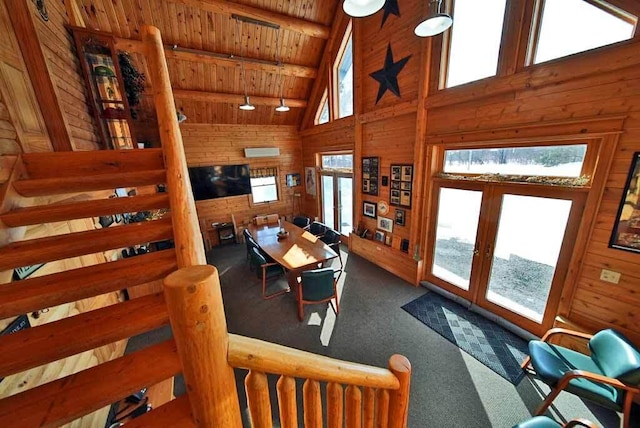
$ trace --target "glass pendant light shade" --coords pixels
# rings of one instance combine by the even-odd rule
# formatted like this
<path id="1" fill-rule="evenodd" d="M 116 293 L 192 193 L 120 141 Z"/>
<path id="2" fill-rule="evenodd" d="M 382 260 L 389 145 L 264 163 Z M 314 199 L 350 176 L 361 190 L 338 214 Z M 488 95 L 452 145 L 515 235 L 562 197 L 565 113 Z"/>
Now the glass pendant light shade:
<path id="1" fill-rule="evenodd" d="M 441 0 L 431 0 L 429 6 L 430 11 L 426 19 L 416 26 L 414 33 L 420 37 L 430 37 L 441 33 L 447 30 L 452 25 L 453 21 L 449 15 L 445 13 L 441 13 Z"/>
<path id="2" fill-rule="evenodd" d="M 377 12 L 384 6 L 385 0 L 345 0 L 343 4 L 343 9 L 346 14 L 352 17 L 365 17 L 373 14 Z"/>
<path id="3" fill-rule="evenodd" d="M 245 94 L 244 103 L 239 106 L 240 109 L 246 111 L 250 111 L 255 110 L 255 106 L 251 104 L 248 96 L 246 95 Z"/>
<path id="4" fill-rule="evenodd" d="M 281 98 L 280 101 L 280 105 L 275 108 L 276 111 L 281 112 L 287 112 L 291 109 L 285 103 L 284 98 Z"/>

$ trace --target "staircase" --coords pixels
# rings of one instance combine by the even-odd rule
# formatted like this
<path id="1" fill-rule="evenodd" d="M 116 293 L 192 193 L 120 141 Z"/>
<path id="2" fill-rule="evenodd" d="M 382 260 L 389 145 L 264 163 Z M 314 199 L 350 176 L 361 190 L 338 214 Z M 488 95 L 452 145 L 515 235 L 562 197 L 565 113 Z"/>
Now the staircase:
<path id="1" fill-rule="evenodd" d="M 404 356 L 391 356 L 388 370 L 328 358 L 250 338 L 227 334 L 217 269 L 206 264 L 164 57 L 162 42 L 157 29 L 146 26 L 143 36 L 149 50 L 148 61 L 162 133 L 163 149 L 60 153 L 22 154 L 0 192 L 0 273 L 6 281 L 14 268 L 116 251 L 122 248 L 172 239 L 176 247 L 134 257 L 78 267 L 0 285 L 0 320 L 87 299 L 113 295 L 124 288 L 136 292 L 137 298 L 99 307 L 0 337 L 0 378 L 39 367 L 46 368 L 87 351 L 118 343 L 171 322 L 174 339 L 119 357 L 80 371 L 53 377 L 51 381 L 0 400 L 0 426 L 58 427 L 103 408 L 145 387 L 171 381 L 176 374 L 184 373 L 188 394 L 156 407 L 150 412 L 126 424 L 135 427 L 163 426 L 242 427 L 234 373 L 236 367 L 250 370 L 245 380 L 249 413 L 254 427 L 272 427 L 273 421 L 266 373 L 278 374 L 277 393 L 280 422 L 282 427 L 298 427 L 295 378 L 304 379 L 302 417 L 305 427 L 374 427 L 406 427 L 411 366 Z M 20 238 L 25 226 L 53 224 L 110 215 L 168 208 L 168 214 L 154 220 L 29 239 Z M 166 183 L 169 193 L 117 198 L 108 198 L 115 188 L 149 186 Z M 32 202 L 63 194 L 71 195 L 64 202 L 36 205 Z M 322 404 L 320 383 L 327 384 L 326 402 Z"/>

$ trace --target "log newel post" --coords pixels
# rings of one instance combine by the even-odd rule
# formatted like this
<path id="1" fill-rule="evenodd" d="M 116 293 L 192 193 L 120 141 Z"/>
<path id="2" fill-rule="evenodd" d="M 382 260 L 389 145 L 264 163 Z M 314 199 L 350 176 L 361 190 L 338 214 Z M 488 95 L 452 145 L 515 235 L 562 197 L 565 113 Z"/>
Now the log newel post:
<path id="1" fill-rule="evenodd" d="M 401 355 L 395 354 L 390 358 L 388 367 L 391 372 L 398 378 L 400 385 L 398 389 L 389 391 L 389 402 L 388 427 L 393 428 L 403 428 L 407 426 L 409 395 L 411 372 L 411 365 L 408 359 Z"/>
<path id="2" fill-rule="evenodd" d="M 234 372 L 227 359 L 229 343 L 217 268 L 206 265 L 183 268 L 169 275 L 164 281 L 164 291 L 173 332 L 183 369 L 183 373 L 194 419 L 198 427 L 241 427 L 242 423 Z"/>
<path id="3" fill-rule="evenodd" d="M 162 146 L 167 172 L 167 183 L 170 201 L 171 215 L 174 228 L 174 239 L 179 267 L 207 264 L 195 204 L 191 187 L 181 133 L 177 119 L 177 115 L 160 32 L 156 27 L 145 25 L 142 29 L 142 34 L 146 49 L 146 56 L 154 97 Z"/>

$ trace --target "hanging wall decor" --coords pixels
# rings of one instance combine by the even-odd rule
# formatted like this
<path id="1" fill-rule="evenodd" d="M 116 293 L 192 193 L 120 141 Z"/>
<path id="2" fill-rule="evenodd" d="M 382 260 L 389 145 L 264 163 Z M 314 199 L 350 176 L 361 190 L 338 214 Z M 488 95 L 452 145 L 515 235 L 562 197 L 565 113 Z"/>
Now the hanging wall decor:
<path id="1" fill-rule="evenodd" d="M 379 162 L 379 157 L 362 157 L 362 193 L 372 195 L 378 195 L 378 184 Z"/>
<path id="2" fill-rule="evenodd" d="M 412 191 L 413 165 L 391 165 L 390 199 L 390 205 L 410 208 L 411 206 Z"/>
<path id="3" fill-rule="evenodd" d="M 398 2 L 398 0 L 386 0 L 386 1 L 383 7 L 383 15 L 380 29 L 382 28 L 390 15 L 392 14 L 400 18 L 400 12 Z"/>
<path id="4" fill-rule="evenodd" d="M 636 152 L 633 156 L 623 195 L 615 221 L 609 247 L 640 253 L 640 152 Z"/>
<path id="5" fill-rule="evenodd" d="M 380 83 L 376 101 L 376 105 L 386 92 L 388 90 L 395 94 L 397 97 L 401 97 L 397 76 L 411 57 L 411 55 L 407 56 L 395 63 L 393 59 L 393 53 L 389 42 L 383 68 L 370 74 L 370 76 Z"/>

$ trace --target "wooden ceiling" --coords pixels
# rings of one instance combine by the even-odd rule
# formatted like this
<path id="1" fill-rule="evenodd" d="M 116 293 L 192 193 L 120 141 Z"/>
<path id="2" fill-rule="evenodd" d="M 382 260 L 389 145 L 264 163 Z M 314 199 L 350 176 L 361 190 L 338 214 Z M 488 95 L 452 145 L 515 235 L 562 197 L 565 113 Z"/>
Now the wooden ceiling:
<path id="1" fill-rule="evenodd" d="M 166 47 L 167 62 L 178 108 L 186 114 L 190 123 L 213 123 L 299 125 L 317 73 L 339 0 L 238 0 L 234 1 L 212 0 L 76 0 L 86 27 L 112 33 L 117 39 L 117 48 L 130 52 L 141 69 L 146 72 L 146 64 L 142 55 L 140 28 L 146 23 L 160 28 Z M 256 107 L 255 111 L 245 112 L 238 109 L 244 93 L 239 57 L 241 45 L 245 63 L 248 96 Z M 140 120 L 153 120 L 155 116 L 152 99 L 145 96 L 140 107 Z M 282 74 L 284 98 L 291 107 L 289 112 L 278 113 L 273 109 L 279 103 L 280 90 L 279 69 Z M 280 29 L 244 22 L 239 25 L 234 14 L 280 25 Z M 276 58 L 282 63 L 284 67 L 276 67 Z"/>

